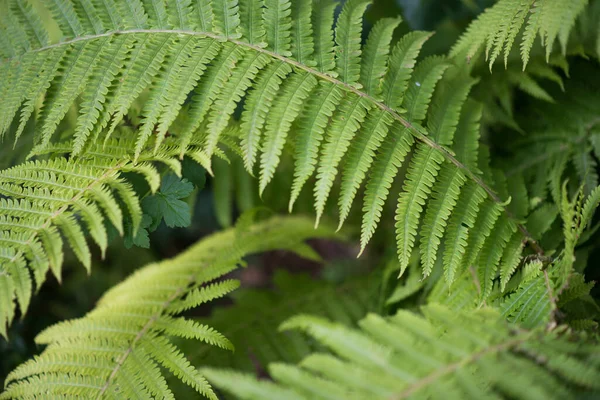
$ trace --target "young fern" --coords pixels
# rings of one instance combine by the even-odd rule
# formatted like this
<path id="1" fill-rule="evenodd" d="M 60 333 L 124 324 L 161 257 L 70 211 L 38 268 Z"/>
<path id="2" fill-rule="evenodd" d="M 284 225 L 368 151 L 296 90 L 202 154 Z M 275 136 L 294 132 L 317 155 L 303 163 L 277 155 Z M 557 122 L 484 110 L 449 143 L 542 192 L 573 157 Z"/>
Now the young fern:
<path id="1" fill-rule="evenodd" d="M 306 357 L 297 365 L 270 363 L 269 371 L 275 382 L 259 380 L 249 375 L 222 369 L 206 368 L 201 370 L 212 384 L 243 399 L 458 399 L 507 398 L 534 399 L 558 399 L 571 397 L 573 388 L 598 390 L 599 365 L 592 355 L 600 350 L 597 344 L 577 344 L 570 341 L 575 336 L 563 327 L 550 334 L 541 329 L 525 330 L 505 322 L 495 310 L 483 309 L 472 312 L 456 312 L 435 303 L 422 308 L 423 316 L 404 310 L 388 318 L 369 313 L 359 324 L 361 329 L 352 329 L 319 317 L 299 315 L 281 324 L 281 330 L 300 329 L 325 347 L 325 351 L 316 352 Z"/>
<path id="2" fill-rule="evenodd" d="M 505 206 L 508 198 L 498 196 L 479 171 L 487 161 L 478 162 L 478 106 L 465 100 L 475 81 L 445 58 L 430 58 L 417 65 L 418 52 L 432 33 L 410 32 L 389 48 L 397 19 L 382 19 L 361 46 L 362 16 L 368 1 L 346 1 L 334 22 L 335 2 L 301 0 L 297 2 L 246 1 L 200 2 L 175 1 L 166 10 L 159 1 L 134 0 L 114 6 L 110 2 L 101 9 L 82 1 L 58 0 L 49 8 L 62 33 L 61 41 L 50 44 L 45 35 L 38 39 L 33 28 L 46 32 L 34 11 L 15 0 L 8 3 L 7 16 L 21 9 L 28 18 L 4 26 L 3 34 L 12 39 L 5 43 L 1 67 L 4 73 L 2 98 L 0 134 L 4 134 L 20 108 L 15 138 L 30 117 L 36 100 L 45 93 L 35 148 L 39 153 L 50 146 L 56 128 L 72 104 L 79 104 L 79 114 L 73 136 L 73 155 L 85 154 L 91 143 L 109 138 L 137 97 L 147 93 L 135 146 L 134 161 L 140 161 L 146 145 L 158 152 L 167 137 L 177 143 L 183 155 L 193 140 L 202 143 L 199 157 L 210 172 L 211 157 L 219 154 L 224 132 L 234 122 L 234 111 L 241 103 L 241 149 L 248 172 L 258 163 L 260 192 L 271 182 L 286 143 L 292 146 L 296 162 L 290 208 L 310 177 L 315 174 L 314 198 L 318 224 L 338 174 L 342 182 L 339 200 L 341 226 L 368 175 L 363 204 L 361 244 L 364 249 L 377 227 L 394 178 L 405 164 L 408 170 L 396 211 L 398 255 L 404 272 L 411 252 L 420 246 L 425 277 L 442 250 L 447 279 L 452 280 L 459 266 L 478 265 L 482 277 L 490 286 L 507 243 L 519 240 L 531 243 L 539 253 L 535 240 Z"/>
<path id="3" fill-rule="evenodd" d="M 197 340 L 232 351 L 233 344 L 213 328 L 179 315 L 184 311 L 223 296 L 238 287 L 239 282 L 233 280 L 213 281 L 236 268 L 247 254 L 281 248 L 294 248 L 310 237 L 332 237 L 332 232 L 324 229 L 315 231 L 305 218 L 276 218 L 235 229 L 230 229 L 207 237 L 175 258 L 146 266 L 106 293 L 101 299 L 95 309 L 82 318 L 53 325 L 38 335 L 35 342 L 48 345 L 42 353 L 14 370 L 6 379 L 6 390 L 0 395 L 0 399 L 47 398 L 77 397 L 82 398 L 153 398 L 170 399 L 174 397 L 165 380 L 165 370 L 206 397 L 216 399 L 216 395 L 204 378 L 192 365 L 170 337 L 179 337 Z"/>

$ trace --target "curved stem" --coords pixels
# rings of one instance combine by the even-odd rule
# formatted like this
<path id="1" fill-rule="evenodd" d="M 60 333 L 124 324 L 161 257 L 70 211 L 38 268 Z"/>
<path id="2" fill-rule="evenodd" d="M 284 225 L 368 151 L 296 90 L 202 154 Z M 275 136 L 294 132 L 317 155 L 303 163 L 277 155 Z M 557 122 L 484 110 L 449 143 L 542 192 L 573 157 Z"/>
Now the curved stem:
<path id="1" fill-rule="evenodd" d="M 175 29 L 132 29 L 110 31 L 100 34 L 82 36 L 29 51 L 32 52 L 39 52 L 62 46 L 66 46 L 80 42 L 118 35 L 131 34 L 164 34 L 187 35 L 211 38 L 223 42 L 227 41 L 239 46 L 247 48 L 279 60 L 299 69 L 303 70 L 321 79 L 334 84 L 356 95 L 366 99 L 377 107 L 387 112 L 397 121 L 410 131 L 415 138 L 430 147 L 438 151 L 450 162 L 465 173 L 472 181 L 483 189 L 494 202 L 502 204 L 503 202 L 493 189 L 454 156 L 449 150 L 437 143 L 400 115 L 397 111 L 366 93 L 349 84 L 339 80 L 331 75 L 319 71 L 302 63 L 256 45 L 210 32 Z M 517 223 L 517 227 L 538 254 L 543 254 L 543 251 L 523 224 Z M 512 220 L 516 220 L 515 216 L 504 206 L 503 212 Z"/>

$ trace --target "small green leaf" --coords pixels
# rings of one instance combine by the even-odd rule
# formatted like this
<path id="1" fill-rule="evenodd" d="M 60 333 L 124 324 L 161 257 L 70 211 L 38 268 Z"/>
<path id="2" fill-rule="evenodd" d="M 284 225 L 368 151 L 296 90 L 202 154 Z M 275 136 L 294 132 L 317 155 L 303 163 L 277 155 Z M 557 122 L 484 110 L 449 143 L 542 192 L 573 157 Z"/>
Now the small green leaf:
<path id="1" fill-rule="evenodd" d="M 190 195 L 193 190 L 193 184 L 186 179 L 180 179 L 173 173 L 169 173 L 163 177 L 161 185 L 160 192 L 166 196 L 172 196 L 178 199 L 182 199 Z"/>
<path id="2" fill-rule="evenodd" d="M 142 205 L 145 214 L 149 215 L 152 219 L 152 223 L 150 226 L 150 231 L 155 230 L 163 218 L 168 227 L 183 227 L 188 226 L 191 222 L 191 212 L 188 204 L 180 199 L 185 198 L 190 195 L 193 190 L 193 184 L 186 179 L 180 179 L 173 173 L 166 174 L 162 181 L 160 190 L 156 194 L 143 198 Z"/>
<path id="3" fill-rule="evenodd" d="M 142 248 L 150 248 L 149 231 L 153 221 L 152 217 L 146 214 L 143 214 L 140 226 L 134 237 L 131 223 L 126 222 L 125 229 L 124 244 L 125 248 L 129 249 L 135 245 Z"/>

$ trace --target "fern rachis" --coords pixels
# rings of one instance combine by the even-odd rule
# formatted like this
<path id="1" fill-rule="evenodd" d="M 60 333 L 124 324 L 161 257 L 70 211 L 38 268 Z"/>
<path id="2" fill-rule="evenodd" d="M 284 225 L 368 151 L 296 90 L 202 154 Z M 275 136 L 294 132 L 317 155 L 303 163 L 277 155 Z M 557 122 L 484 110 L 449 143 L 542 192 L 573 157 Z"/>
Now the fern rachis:
<path id="1" fill-rule="evenodd" d="M 118 9 L 132 25 L 105 27 L 101 33 L 84 24 L 76 14 L 54 14 L 67 40 L 25 50 L 11 49 L 5 53 L 9 72 L 14 70 L 14 61 L 20 59 L 34 65 L 38 57 L 44 59 L 59 49 L 69 49 L 61 62 L 63 68 L 32 84 L 16 77 L 11 77 L 18 86 L 48 88 L 48 93 L 67 100 L 55 105 L 51 96 L 45 103 L 37 149 L 42 150 L 49 145 L 56 127 L 87 81 L 95 87 L 82 104 L 74 137 L 73 155 L 85 154 L 90 134 L 101 135 L 102 128 L 112 119 L 105 139 L 109 136 L 133 101 L 152 80 L 151 93 L 145 105 L 137 140 L 134 160 L 138 159 L 150 138 L 156 153 L 172 125 L 183 155 L 198 127 L 203 126 L 202 162 L 210 171 L 210 158 L 216 153 L 226 126 L 233 123 L 233 110 L 247 91 L 251 108 L 242 109 L 241 119 L 244 130 L 241 139 L 246 167 L 253 167 L 260 146 L 260 191 L 271 181 L 285 142 L 292 139 L 298 143 L 296 179 L 293 186 L 291 205 L 308 177 L 316 171 L 317 181 L 314 191 L 318 222 L 328 198 L 333 181 L 340 172 L 349 179 L 340 199 L 341 222 L 345 219 L 365 170 L 378 169 L 372 155 L 384 143 L 378 139 L 400 126 L 417 141 L 418 154 L 426 150 L 435 162 L 412 166 L 428 176 L 421 189 L 408 185 L 407 200 L 429 193 L 437 180 L 436 170 L 447 164 L 459 170 L 467 179 L 483 189 L 492 202 L 500 204 L 501 200 L 476 169 L 457 158 L 451 148 L 453 142 L 461 143 L 464 132 L 454 132 L 470 83 L 458 91 L 438 82 L 447 65 L 436 60 L 412 76 L 416 59 L 423 44 L 431 35 L 425 32 L 413 32 L 404 37 L 388 52 L 373 52 L 371 46 L 379 40 L 386 44 L 397 23 L 390 20 L 385 32 L 375 29 L 365 47 L 352 38 L 362 32 L 361 16 L 368 2 L 355 1 L 344 5 L 333 30 L 321 21 L 329 11 L 314 8 L 312 36 L 302 29 L 292 30 L 302 21 L 293 19 L 288 4 L 264 3 L 260 20 L 246 7 L 243 19 L 235 2 L 211 9 L 205 8 L 181 20 L 178 8 L 167 9 L 169 27 L 165 28 L 161 13 L 145 13 L 141 3 L 131 9 Z M 375 139 L 366 142 L 353 140 L 374 113 L 383 119 Z M 398 224 L 398 237 L 414 238 L 420 215 L 413 215 L 410 224 Z M 184 93 L 194 91 L 183 126 L 176 127 L 173 122 L 182 109 Z M 364 247 L 379 221 L 376 213 L 365 214 Z M 306 107 L 301 104 L 314 90 L 328 92 L 322 103 L 309 101 Z M 399 256 L 406 261 L 412 247 L 413 239 L 399 243 Z M 535 250 L 540 250 L 524 225 L 517 223 L 519 229 Z M 395 156 L 395 162 L 382 167 L 388 176 L 400 166 L 401 157 Z M 376 198 L 365 204 L 381 204 L 380 191 L 374 191 Z M 4 120 L 12 120 L 14 106 L 3 113 Z M 31 98 L 24 96 L 10 101 L 16 105 Z M 423 114 L 427 116 L 430 133 L 422 126 Z M 103 99 L 108 89 L 111 94 L 105 109 Z M 504 208 L 503 218 L 513 219 L 512 214 Z M 301 121 L 299 131 L 293 131 L 295 120 Z M 410 109 L 410 120 L 403 116 L 404 108 Z M 307 16 L 301 13 L 298 18 L 308 24 Z M 310 9 L 308 0 L 297 6 Z M 261 111 L 271 101 L 271 112 Z M 212 28 L 202 31 L 191 28 L 197 26 Z M 430 235 L 440 236 L 437 227 Z M 314 162 L 317 150 L 321 155 Z"/>

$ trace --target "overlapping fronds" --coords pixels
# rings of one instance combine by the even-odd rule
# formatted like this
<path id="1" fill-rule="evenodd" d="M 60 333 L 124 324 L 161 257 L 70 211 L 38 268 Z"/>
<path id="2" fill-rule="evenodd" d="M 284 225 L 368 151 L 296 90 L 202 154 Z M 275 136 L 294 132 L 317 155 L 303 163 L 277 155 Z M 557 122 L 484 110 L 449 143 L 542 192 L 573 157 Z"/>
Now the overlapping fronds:
<path id="1" fill-rule="evenodd" d="M 596 79 L 586 79 L 585 75 L 593 71 L 592 65 L 582 62 L 573 62 L 570 71 L 573 77 L 566 81 L 564 93 L 555 90 L 550 92 L 557 103 L 535 102 L 523 110 L 522 116 L 518 121 L 523 130 L 527 132 L 527 136 L 516 135 L 510 136 L 511 148 L 502 143 L 498 144 L 509 152 L 510 157 L 498 160 L 508 179 L 512 179 L 516 176 L 523 176 L 532 198 L 536 198 L 539 205 L 554 213 L 555 219 L 560 201 L 560 190 L 563 180 L 568 178 L 576 186 L 583 184 L 587 195 L 598 185 L 597 159 L 600 155 L 600 127 L 597 110 L 600 103 L 600 85 Z M 535 180 L 543 170 L 546 180 Z"/>
<path id="2" fill-rule="evenodd" d="M 565 90 L 565 82 L 564 75 L 569 76 L 569 63 L 567 57 L 559 54 L 552 54 L 548 62 L 544 57 L 532 57 L 525 72 L 521 70 L 520 61 L 515 61 L 511 58 L 506 68 L 489 74 L 486 66 L 474 69 L 473 73 L 483 77 L 471 96 L 483 104 L 485 110 L 481 122 L 485 125 L 501 125 L 515 130 L 524 134 L 524 132 L 518 121 L 519 114 L 515 108 L 515 99 L 524 94 L 539 100 L 552 103 L 558 100 L 546 90 L 548 86 Z"/>
<path id="3" fill-rule="evenodd" d="M 231 280 L 212 281 L 239 266 L 244 255 L 279 248 L 288 248 L 300 244 L 307 238 L 332 236 L 332 232 L 325 229 L 315 231 L 310 221 L 300 218 L 274 218 L 269 220 L 215 234 L 204 239 L 177 257 L 144 267 L 105 294 L 95 309 L 82 318 L 57 324 L 48 328 L 36 337 L 37 343 L 49 345 L 40 355 L 18 367 L 6 379 L 6 389 L 0 399 L 47 398 L 174 398 L 163 375 L 165 369 L 206 397 L 216 399 L 216 395 L 204 378 L 191 364 L 169 336 L 189 338 L 227 349 L 232 349 L 232 343 L 213 328 L 178 315 L 184 311 L 223 296 L 238 286 L 239 282 Z"/>
<path id="4" fill-rule="evenodd" d="M 274 277 L 275 290 L 245 289 L 231 293 L 235 303 L 230 307 L 216 309 L 211 317 L 200 321 L 216 328 L 231 340 L 236 347 L 236 352 L 225 354 L 215 349 L 197 347 L 192 345 L 184 347 L 190 360 L 217 367 L 230 367 L 251 372 L 257 368 L 264 368 L 272 361 L 298 362 L 313 349 L 311 343 L 300 335 L 291 332 L 285 335 L 277 331 L 277 327 L 287 319 L 299 313 L 308 313 L 334 319 L 339 323 L 351 326 L 355 324 L 370 311 L 376 312 L 376 297 L 379 282 L 374 279 L 380 275 L 366 276 L 362 275 L 337 284 L 314 280 L 305 275 L 293 275 L 280 271 Z"/>
<path id="5" fill-rule="evenodd" d="M 38 152 L 49 146 L 57 126 L 71 105 L 78 104 L 79 114 L 73 134 L 73 155 L 83 153 L 92 141 L 110 136 L 137 97 L 146 95 L 137 132 L 135 158 L 139 158 L 147 144 L 158 150 L 168 134 L 184 153 L 191 140 L 202 139 L 201 157 L 208 169 L 228 126 L 234 123 L 234 111 L 241 103 L 241 146 L 245 165 L 251 173 L 257 165 L 261 193 L 272 179 L 287 142 L 296 160 L 290 208 L 310 177 L 316 175 L 314 193 L 317 222 L 321 217 L 336 178 L 341 175 L 339 205 L 341 226 L 365 182 L 361 244 L 364 249 L 377 228 L 392 183 L 400 168 L 408 168 L 396 213 L 398 254 L 403 272 L 413 249 L 421 250 L 424 275 L 428 275 L 435 260 L 442 255 L 450 282 L 460 265 L 482 265 L 482 279 L 491 280 L 495 275 L 505 246 L 513 236 L 534 243 L 527 231 L 505 207 L 506 198 L 497 195 L 478 170 L 488 162 L 478 162 L 479 106 L 465 100 L 475 81 L 444 58 L 429 58 L 416 65 L 420 50 L 432 33 L 414 31 L 390 46 L 398 18 L 384 18 L 373 27 L 365 44 L 361 45 L 362 15 L 369 1 L 355 0 L 345 2 L 335 20 L 336 2 L 307 1 L 248 1 L 206 2 L 172 1 L 166 9 L 161 2 L 133 0 L 119 5 L 62 0 L 49 7 L 62 35 L 61 41 L 50 44 L 36 14 L 21 1 L 9 1 L 8 16 L 24 10 L 26 17 L 4 26 L 3 75 L 0 133 L 5 131 L 19 110 L 16 137 L 35 107 L 35 100 L 44 93 L 36 145 Z"/>
<path id="6" fill-rule="evenodd" d="M 469 59 L 473 58 L 484 46 L 486 58 L 489 62 L 490 68 L 497 58 L 504 52 L 504 62 L 507 63 L 508 56 L 516 41 L 520 41 L 519 47 L 524 69 L 527 65 L 534 42 L 539 37 L 546 53 L 548 59 L 557 40 L 559 41 L 563 55 L 566 51 L 569 36 L 579 15 L 583 13 L 588 4 L 588 0 L 500 0 L 493 6 L 486 10 L 474 21 L 470 24 L 466 31 L 449 52 L 453 56 L 465 56 Z"/>
<path id="7" fill-rule="evenodd" d="M 554 326 L 568 315 L 563 310 L 571 309 L 586 300 L 591 307 L 588 311 L 582 308 L 577 312 L 578 318 L 567 318 L 577 324 L 585 320 L 587 324 L 595 325 L 600 315 L 600 307 L 588 296 L 594 282 L 586 283 L 582 275 L 574 270 L 575 248 L 579 242 L 586 240 L 586 232 L 597 229 L 591 226 L 592 219 L 600 201 L 600 185 L 586 197 L 583 185 L 571 200 L 564 184 L 561 192 L 559 205 L 562 222 L 561 231 L 564 241 L 553 257 L 531 257 L 517 273 L 513 275 L 517 266 L 516 257 L 501 266 L 499 283 L 495 284 L 486 303 L 495 306 L 507 320 L 528 328 L 543 326 Z M 471 269 L 463 272 L 452 287 L 445 281 L 438 281 L 428 297 L 428 301 L 441 303 L 455 310 L 465 310 L 479 308 L 482 303 L 482 286 L 478 279 L 474 279 L 475 271 Z M 549 221 L 552 223 L 556 215 Z"/>
<path id="8" fill-rule="evenodd" d="M 59 143 L 47 149 L 55 157 L 44 160 L 29 161 L 0 172 L 0 286 L 2 294 L 2 304 L 0 308 L 0 333 L 6 335 L 6 325 L 14 318 L 16 306 L 14 302 L 15 297 L 23 314 L 27 311 L 32 291 L 31 273 L 38 288 L 44 281 L 49 268 L 60 282 L 64 242 L 68 243 L 79 260 L 89 270 L 91 266 L 91 254 L 84 231 L 88 233 L 104 255 L 107 245 L 107 221 L 120 233 L 124 234 L 124 225 L 130 224 L 134 234 L 137 230 L 142 217 L 139 197 L 121 174 L 125 172 L 135 172 L 145 177 L 152 192 L 156 191 L 160 185 L 161 177 L 154 164 L 158 162 L 165 164 L 180 174 L 181 168 L 178 149 L 167 144 L 163 145 L 158 153 L 142 153 L 137 163 L 133 164 L 134 141 L 126 139 L 111 139 L 103 147 L 100 143 L 91 147 L 84 156 L 69 158 L 60 154 L 70 151 L 70 143 Z M 195 151 L 190 146 L 188 154 L 194 158 Z"/>
<path id="9" fill-rule="evenodd" d="M 573 388 L 599 389 L 600 365 L 596 356 L 600 348 L 595 342 L 570 341 L 571 334 L 562 326 L 551 332 L 540 330 L 525 330 L 505 322 L 495 310 L 483 309 L 470 313 L 457 313 L 439 305 L 432 304 L 422 308 L 425 317 L 403 310 L 388 319 L 371 313 L 360 322 L 360 330 L 352 329 L 319 317 L 303 315 L 292 318 L 280 327 L 285 330 L 298 329 L 305 332 L 329 350 L 313 353 L 297 365 L 274 363 L 270 365 L 269 371 L 275 382 L 259 381 L 252 376 L 226 370 L 206 368 L 202 370 L 210 382 L 242 399 L 482 399 L 559 399 L 571 397 Z"/>

